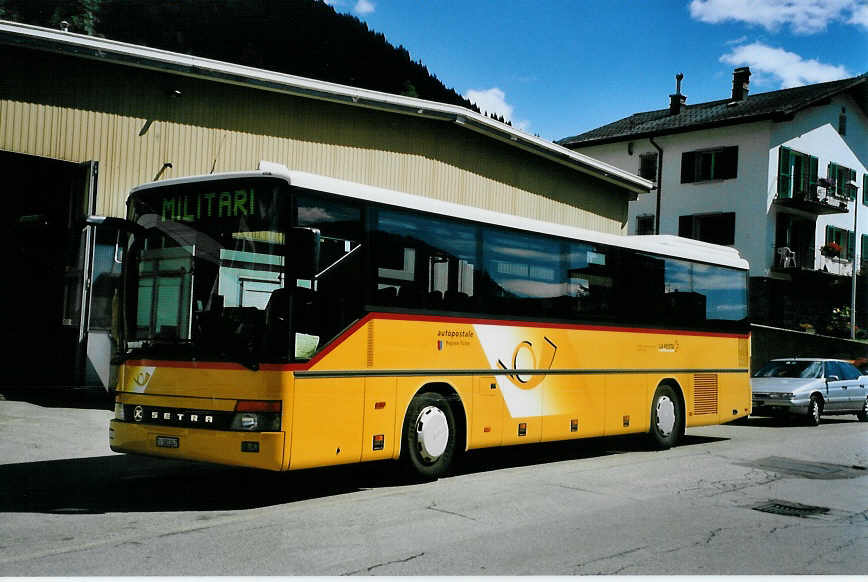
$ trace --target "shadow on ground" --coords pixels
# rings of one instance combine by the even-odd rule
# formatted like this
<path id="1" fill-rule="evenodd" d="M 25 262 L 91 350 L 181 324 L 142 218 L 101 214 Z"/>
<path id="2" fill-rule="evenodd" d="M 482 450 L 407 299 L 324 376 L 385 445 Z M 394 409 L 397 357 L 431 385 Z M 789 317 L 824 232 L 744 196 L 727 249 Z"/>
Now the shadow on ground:
<path id="1" fill-rule="evenodd" d="M 378 462 L 284 473 L 276 473 L 189 462 L 128 455 L 107 456 L 0 465 L 0 512 L 21 512 L 63 514 L 97 514 L 119 512 L 207 511 L 250 509 L 345 494 L 368 489 L 400 486 L 412 483 L 395 462 Z M 555 462 L 596 458 L 645 449 L 644 440 L 634 437 L 611 437 L 569 442 L 529 445 L 470 452 L 458 462 L 452 475 L 460 475 Z M 687 436 L 679 446 L 691 446 L 723 439 Z"/>
<path id="2" fill-rule="evenodd" d="M 735 422 L 729 423 L 733 425 L 758 427 L 767 428 L 794 427 L 807 427 L 807 421 L 803 418 L 796 416 L 775 416 L 771 417 L 755 416 L 750 416 Z M 825 424 L 830 425 L 851 423 L 857 420 L 855 415 L 845 415 L 830 417 L 825 415 L 821 419 L 821 425 Z"/>
<path id="3" fill-rule="evenodd" d="M 67 388 L 53 387 L 41 387 L 13 388 L 0 386 L 0 400 L 27 402 L 39 406 L 50 408 L 72 408 L 79 409 L 112 410 L 114 406 L 114 396 L 102 389 Z"/>

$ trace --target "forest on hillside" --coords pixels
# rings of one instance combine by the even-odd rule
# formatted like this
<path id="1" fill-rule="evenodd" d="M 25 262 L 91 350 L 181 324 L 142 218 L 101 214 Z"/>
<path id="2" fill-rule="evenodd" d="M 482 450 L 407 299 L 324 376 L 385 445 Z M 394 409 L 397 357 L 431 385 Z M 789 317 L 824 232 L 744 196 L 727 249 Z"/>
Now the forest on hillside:
<path id="1" fill-rule="evenodd" d="M 420 62 L 412 60 L 407 48 L 391 46 L 383 34 L 369 30 L 366 24 L 355 17 L 338 13 L 330 6 L 319 0 L 173 0 L 169 2 L 153 0 L 0 0 L 0 19 L 54 28 L 59 28 L 65 20 L 69 31 L 256 67 L 379 91 L 463 106 L 478 111 L 477 107 L 454 90 L 446 86 Z"/>

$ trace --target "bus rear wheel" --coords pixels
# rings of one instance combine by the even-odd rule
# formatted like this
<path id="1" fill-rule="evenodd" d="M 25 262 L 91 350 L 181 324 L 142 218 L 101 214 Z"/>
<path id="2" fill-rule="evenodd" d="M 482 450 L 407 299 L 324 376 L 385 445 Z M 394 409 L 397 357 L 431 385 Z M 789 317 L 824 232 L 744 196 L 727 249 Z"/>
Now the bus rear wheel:
<path id="1" fill-rule="evenodd" d="M 435 480 L 446 472 L 455 456 L 456 444 L 456 427 L 453 412 L 445 398 L 440 393 L 426 392 L 415 396 L 408 407 L 403 426 L 401 461 L 412 476 L 424 480 Z"/>
<path id="2" fill-rule="evenodd" d="M 658 387 L 652 400 L 651 409 L 651 418 L 649 434 L 650 440 L 653 447 L 662 450 L 667 449 L 675 445 L 679 437 L 683 421 L 681 409 L 674 388 L 664 383 Z"/>

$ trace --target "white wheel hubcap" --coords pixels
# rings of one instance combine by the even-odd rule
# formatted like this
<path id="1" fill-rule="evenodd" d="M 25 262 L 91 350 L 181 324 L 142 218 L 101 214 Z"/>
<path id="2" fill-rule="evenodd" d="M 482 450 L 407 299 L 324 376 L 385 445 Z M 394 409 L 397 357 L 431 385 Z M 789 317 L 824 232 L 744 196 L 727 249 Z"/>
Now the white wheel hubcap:
<path id="1" fill-rule="evenodd" d="M 657 428 L 661 435 L 665 437 L 670 435 L 674 431 L 676 417 L 675 410 L 675 404 L 669 397 L 664 395 L 659 398 L 656 405 L 656 422 Z"/>
<path id="2" fill-rule="evenodd" d="M 428 462 L 436 461 L 446 449 L 449 437 L 449 428 L 447 418 L 443 411 L 434 406 L 428 406 L 421 411 L 416 422 L 417 440 L 422 457 Z"/>

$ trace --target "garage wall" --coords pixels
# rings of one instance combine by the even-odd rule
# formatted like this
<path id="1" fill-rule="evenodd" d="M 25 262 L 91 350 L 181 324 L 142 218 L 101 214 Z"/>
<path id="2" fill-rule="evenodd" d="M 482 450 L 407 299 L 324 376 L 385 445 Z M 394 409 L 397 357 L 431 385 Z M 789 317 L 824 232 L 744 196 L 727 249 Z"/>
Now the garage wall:
<path id="1" fill-rule="evenodd" d="M 6 65 L 0 85 L 0 149 L 72 161 L 100 160 L 97 213 L 123 216 L 126 194 L 132 186 L 155 179 L 255 168 L 261 159 L 284 163 L 287 167 L 508 213 L 612 233 L 626 234 L 626 192 L 616 186 L 449 123 L 297 97 L 172 74 L 18 48 L 0 47 L 0 57 Z M 165 162 L 173 165 L 160 174 Z"/>

